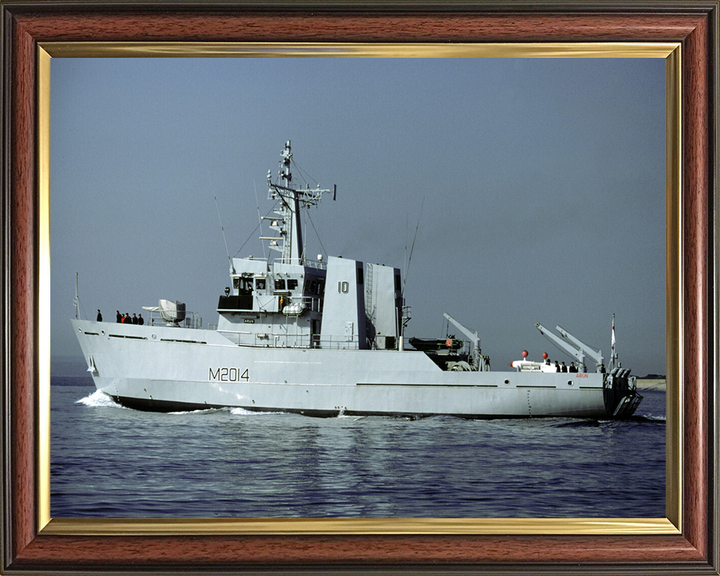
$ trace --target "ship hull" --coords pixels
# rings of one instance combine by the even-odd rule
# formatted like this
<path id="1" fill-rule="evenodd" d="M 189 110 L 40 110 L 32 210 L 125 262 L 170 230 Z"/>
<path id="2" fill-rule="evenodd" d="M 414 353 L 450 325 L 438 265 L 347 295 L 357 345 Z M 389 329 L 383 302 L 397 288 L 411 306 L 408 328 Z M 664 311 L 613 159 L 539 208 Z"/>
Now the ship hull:
<path id="1" fill-rule="evenodd" d="M 478 372 L 443 371 L 421 351 L 252 347 L 237 346 L 215 331 L 162 326 L 143 326 L 72 320 L 72 325 L 97 388 L 128 407 L 156 411 L 178 411 L 225 407 L 257 411 L 283 411 L 317 416 L 354 415 L 383 415 L 426 416 L 443 414 L 469 418 L 501 418 L 554 416 L 601 418 L 608 416 L 603 395 L 603 375 L 582 373 Z"/>

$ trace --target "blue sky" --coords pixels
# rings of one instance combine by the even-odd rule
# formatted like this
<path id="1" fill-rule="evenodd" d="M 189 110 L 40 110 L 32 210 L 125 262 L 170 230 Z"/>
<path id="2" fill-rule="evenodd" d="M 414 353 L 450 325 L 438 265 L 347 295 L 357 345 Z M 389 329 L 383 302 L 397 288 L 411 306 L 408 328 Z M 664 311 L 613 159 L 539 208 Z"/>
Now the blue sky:
<path id="1" fill-rule="evenodd" d="M 231 255 L 263 256 L 257 217 L 270 209 L 265 182 L 268 169 L 275 172 L 284 141 L 292 140 L 295 161 L 324 187 L 338 186 L 337 201 L 326 198 L 311 213 L 306 235 L 310 254 L 326 253 L 402 267 L 417 227 L 417 239 L 407 275 L 406 299 L 412 310 L 407 336 L 443 336 L 445 311 L 478 333 L 495 369 L 504 367 L 526 348 L 534 359 L 546 351 L 554 358 L 567 360 L 533 328 L 537 321 L 553 329 L 557 324 L 609 356 L 611 319 L 614 312 L 620 361 L 639 375 L 665 372 L 665 62 L 661 59 L 381 59 L 347 58 L 95 59 L 56 58 L 51 63 L 51 210 L 52 354 L 64 356 L 81 355 L 68 321 L 73 315 L 75 273 L 79 272 L 80 300 L 88 318 L 100 308 L 109 321 L 117 310 L 134 314 L 164 298 L 181 300 L 208 323 L 216 322 L 215 305 L 228 281 L 228 264 L 214 198 L 218 204 Z"/>

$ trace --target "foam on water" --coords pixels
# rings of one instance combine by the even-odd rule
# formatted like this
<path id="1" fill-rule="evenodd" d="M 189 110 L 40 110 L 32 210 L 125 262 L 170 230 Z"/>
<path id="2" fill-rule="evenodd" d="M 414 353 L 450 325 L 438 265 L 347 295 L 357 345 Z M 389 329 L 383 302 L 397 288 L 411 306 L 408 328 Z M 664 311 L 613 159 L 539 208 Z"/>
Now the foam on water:
<path id="1" fill-rule="evenodd" d="M 168 414 L 173 415 L 181 415 L 196 414 L 211 413 L 216 412 L 220 409 L 214 408 L 209 408 L 207 409 L 190 410 L 184 411 L 178 411 L 168 412 Z"/>
<path id="2" fill-rule="evenodd" d="M 258 411 L 251 411 L 240 408 L 210 408 L 206 409 L 170 412 L 167 414 L 174 415 L 203 414 L 225 411 L 229 412 L 234 415 L 251 416 L 270 415 L 285 414 L 281 411 L 272 412 Z M 89 395 L 76 401 L 75 403 L 91 407 L 112 407 L 131 410 L 114 401 L 112 397 L 100 390 L 97 390 Z"/>
<path id="3" fill-rule="evenodd" d="M 655 415 L 650 413 L 640 416 L 636 416 L 633 418 L 641 421 L 660 422 L 666 423 L 666 415 Z"/>
<path id="4" fill-rule="evenodd" d="M 284 412 L 280 411 L 275 412 L 263 411 L 253 411 L 242 409 L 244 408 L 229 408 L 230 413 L 234 415 L 251 416 L 271 415 L 284 414 Z"/>
<path id="5" fill-rule="evenodd" d="M 92 407 L 111 407 L 122 408 L 122 406 L 113 400 L 112 397 L 100 390 L 97 390 L 90 395 L 76 401 L 76 404 L 83 404 Z"/>

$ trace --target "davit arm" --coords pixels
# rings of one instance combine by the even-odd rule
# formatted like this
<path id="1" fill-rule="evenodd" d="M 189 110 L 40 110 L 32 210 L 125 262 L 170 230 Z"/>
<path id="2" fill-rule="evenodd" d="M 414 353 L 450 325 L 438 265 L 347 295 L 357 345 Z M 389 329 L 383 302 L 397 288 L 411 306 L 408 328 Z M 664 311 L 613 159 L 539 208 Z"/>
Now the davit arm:
<path id="1" fill-rule="evenodd" d="M 601 351 L 596 350 L 585 344 L 559 326 L 555 327 L 563 338 L 573 343 L 585 354 L 594 360 L 597 367 L 604 363 L 604 360 Z"/>
<path id="2" fill-rule="evenodd" d="M 477 332 L 473 333 L 458 322 L 445 312 L 444 317 L 455 326 L 466 336 L 471 340 L 475 348 L 479 348 L 479 338 Z"/>
<path id="3" fill-rule="evenodd" d="M 557 325 L 556 329 L 560 332 L 561 337 L 559 337 L 537 322 L 536 327 L 540 332 L 544 336 L 558 348 L 576 359 L 583 370 L 585 369 L 585 354 L 593 359 L 598 367 L 603 363 L 603 358 L 600 352 L 595 350 L 583 343 L 563 329 Z"/>
<path id="4" fill-rule="evenodd" d="M 480 349 L 480 340 L 477 332 L 472 332 L 446 313 L 442 315 L 467 337 L 469 338 L 473 345 L 470 355 L 471 363 L 476 370 L 486 371 L 489 370 L 489 361 L 487 357 L 482 357 Z"/>

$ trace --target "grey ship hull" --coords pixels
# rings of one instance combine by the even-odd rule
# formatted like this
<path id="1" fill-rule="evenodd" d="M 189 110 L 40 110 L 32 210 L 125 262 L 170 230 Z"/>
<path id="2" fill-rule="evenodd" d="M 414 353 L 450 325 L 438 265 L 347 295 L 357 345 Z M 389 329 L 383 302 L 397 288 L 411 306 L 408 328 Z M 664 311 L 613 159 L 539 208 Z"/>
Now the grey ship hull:
<path id="1" fill-rule="evenodd" d="M 162 326 L 141 326 L 72 319 L 72 325 L 97 388 L 123 404 L 132 408 L 159 411 L 179 411 L 221 407 L 240 408 L 253 411 L 281 411 L 320 416 L 349 415 L 399 415 L 422 416 L 441 414 L 472 418 L 500 418 L 554 416 L 605 418 L 610 416 L 605 404 L 604 374 L 471 371 L 465 372 L 442 371 L 423 352 L 399 350 L 362 350 L 252 347 L 233 344 L 216 331 Z"/>

